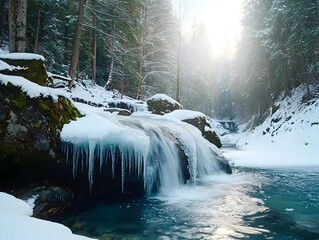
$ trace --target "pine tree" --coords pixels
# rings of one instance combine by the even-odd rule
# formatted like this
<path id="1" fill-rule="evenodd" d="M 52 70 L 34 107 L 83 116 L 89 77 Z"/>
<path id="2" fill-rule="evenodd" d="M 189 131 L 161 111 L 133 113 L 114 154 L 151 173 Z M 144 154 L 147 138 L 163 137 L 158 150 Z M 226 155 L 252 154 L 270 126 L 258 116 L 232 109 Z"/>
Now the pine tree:
<path id="1" fill-rule="evenodd" d="M 73 82 L 75 79 L 76 70 L 79 60 L 80 45 L 81 39 L 82 26 L 81 26 L 83 21 L 84 11 L 85 0 L 80 0 L 79 3 L 78 16 L 74 38 L 74 42 L 72 56 L 70 67 L 69 74 L 72 80 L 71 82 L 70 80 L 69 88 L 71 89 Z"/>

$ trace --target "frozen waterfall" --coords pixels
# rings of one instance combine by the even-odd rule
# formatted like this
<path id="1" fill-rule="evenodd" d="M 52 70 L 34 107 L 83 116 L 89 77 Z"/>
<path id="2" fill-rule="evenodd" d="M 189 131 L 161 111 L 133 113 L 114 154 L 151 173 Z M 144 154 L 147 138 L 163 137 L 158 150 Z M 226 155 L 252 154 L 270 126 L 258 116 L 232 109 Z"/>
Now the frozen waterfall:
<path id="1" fill-rule="evenodd" d="M 201 176 L 222 173 L 223 164 L 228 164 L 223 158 L 220 152 L 217 148 L 202 137 L 198 129 L 186 123 L 162 116 L 148 114 L 123 117 L 104 112 L 88 114 L 84 117 L 65 125 L 61 132 L 62 150 L 67 160 L 72 162 L 73 170 L 73 177 L 76 178 L 77 174 L 87 174 L 88 184 L 91 192 L 97 177 L 103 176 L 109 179 L 109 184 L 113 181 L 120 182 L 121 193 L 125 193 L 128 182 L 141 182 L 145 192 L 149 194 L 154 191 L 160 191 L 165 192 L 177 188 L 183 184 L 195 182 L 197 178 Z"/>

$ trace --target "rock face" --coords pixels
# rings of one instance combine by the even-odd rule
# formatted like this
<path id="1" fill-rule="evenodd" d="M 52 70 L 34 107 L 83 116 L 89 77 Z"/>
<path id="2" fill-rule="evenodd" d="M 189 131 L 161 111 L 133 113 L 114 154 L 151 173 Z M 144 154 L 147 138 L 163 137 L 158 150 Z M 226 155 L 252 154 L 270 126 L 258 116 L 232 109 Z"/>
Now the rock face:
<path id="1" fill-rule="evenodd" d="M 155 114 L 159 114 L 163 115 L 170 112 L 175 111 L 173 110 L 183 109 L 182 105 L 173 99 L 163 94 L 156 94 L 147 100 L 148 110 Z"/>
<path id="2" fill-rule="evenodd" d="M 35 185 L 25 186 L 22 188 L 14 189 L 11 193 L 18 198 L 22 199 L 26 201 L 31 205 L 33 205 L 33 217 L 44 219 L 50 219 L 66 212 L 72 205 L 74 198 L 73 193 L 68 189 L 64 187 L 54 186 L 50 186 L 47 184 L 43 185 Z"/>
<path id="3" fill-rule="evenodd" d="M 0 54 L 0 60 L 12 66 L 11 68 L 7 69 L 0 69 L 0 73 L 7 75 L 21 76 L 25 78 L 42 86 L 49 86 L 53 83 L 49 80 L 44 62 L 44 58 L 42 56 L 34 54 L 18 54 L 13 53 L 13 54 Z"/>
<path id="4" fill-rule="evenodd" d="M 75 119 L 81 115 L 65 97 L 60 96 L 56 102 L 51 96 L 46 97 L 40 96 L 35 98 L 31 98 L 24 92 L 20 88 L 9 83 L 6 85 L 0 82 L 0 176 L 0 180 L 11 180 L 17 178 L 23 179 L 26 175 L 29 178 L 36 178 L 41 176 L 50 171 L 50 162 L 55 160 L 59 151 L 59 133 L 62 128 L 63 124 L 70 122 L 71 119 Z M 14 174 L 10 171 L 14 168 Z"/>

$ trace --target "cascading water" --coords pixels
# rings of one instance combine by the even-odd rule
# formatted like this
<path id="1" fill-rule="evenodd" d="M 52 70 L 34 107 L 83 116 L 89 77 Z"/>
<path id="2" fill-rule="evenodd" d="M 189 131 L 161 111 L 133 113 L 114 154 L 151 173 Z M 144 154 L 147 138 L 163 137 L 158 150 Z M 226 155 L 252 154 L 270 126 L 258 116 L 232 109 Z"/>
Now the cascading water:
<path id="1" fill-rule="evenodd" d="M 219 150 L 202 137 L 200 131 L 194 127 L 180 121 L 159 116 L 149 115 L 139 115 L 128 117 L 115 116 L 107 113 L 100 113 L 96 114 L 91 114 L 65 125 L 61 133 L 62 147 L 62 151 L 65 155 L 67 159 L 72 159 L 74 179 L 79 172 L 85 173 L 87 171 L 90 192 L 94 184 L 94 178 L 98 173 L 96 169 L 99 168 L 101 175 L 104 168 L 111 168 L 111 170 L 104 170 L 111 174 L 113 179 L 118 177 L 117 173 L 120 172 L 121 190 L 124 194 L 126 182 L 135 179 L 135 181 L 142 181 L 144 185 L 144 191 L 149 194 L 153 191 L 158 191 L 165 192 L 179 187 L 187 181 L 194 182 L 198 176 L 217 173 L 221 173 Z"/>

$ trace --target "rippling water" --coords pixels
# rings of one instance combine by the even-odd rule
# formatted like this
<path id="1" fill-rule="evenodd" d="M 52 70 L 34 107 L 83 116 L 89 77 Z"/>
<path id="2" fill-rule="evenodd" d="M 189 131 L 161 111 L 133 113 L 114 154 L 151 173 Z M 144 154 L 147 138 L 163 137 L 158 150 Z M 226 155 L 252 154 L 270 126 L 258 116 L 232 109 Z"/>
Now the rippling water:
<path id="1" fill-rule="evenodd" d="M 186 186 L 181 189 L 177 189 L 168 193 L 157 195 L 147 199 L 115 199 L 104 203 L 98 202 L 93 203 L 61 221 L 76 233 L 101 239 L 243 239 L 277 239 L 281 240 L 290 239 L 319 239 L 319 168 L 301 168 L 269 169 L 235 168 L 232 176 L 213 176 L 198 180 L 195 186 Z"/>

